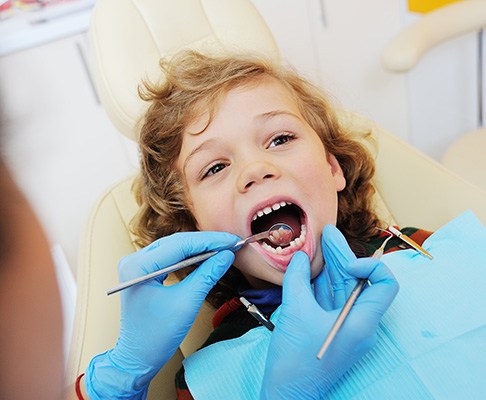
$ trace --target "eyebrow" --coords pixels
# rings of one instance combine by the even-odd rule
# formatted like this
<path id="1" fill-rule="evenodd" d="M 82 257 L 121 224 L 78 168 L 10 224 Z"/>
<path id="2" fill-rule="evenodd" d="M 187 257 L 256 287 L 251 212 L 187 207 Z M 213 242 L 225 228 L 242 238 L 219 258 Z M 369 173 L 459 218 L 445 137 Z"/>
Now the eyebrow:
<path id="1" fill-rule="evenodd" d="M 266 112 L 256 116 L 256 119 L 259 119 L 268 120 L 268 119 L 283 115 L 289 116 L 293 118 L 297 119 L 302 122 L 302 118 L 295 114 L 289 111 L 283 110 L 274 110 L 272 111 Z"/>
<path id="2" fill-rule="evenodd" d="M 189 161 L 198 153 L 205 150 L 205 148 L 209 146 L 218 139 L 215 138 L 211 138 L 197 146 L 192 150 L 184 161 L 183 168 L 184 172 L 186 168 Z"/>

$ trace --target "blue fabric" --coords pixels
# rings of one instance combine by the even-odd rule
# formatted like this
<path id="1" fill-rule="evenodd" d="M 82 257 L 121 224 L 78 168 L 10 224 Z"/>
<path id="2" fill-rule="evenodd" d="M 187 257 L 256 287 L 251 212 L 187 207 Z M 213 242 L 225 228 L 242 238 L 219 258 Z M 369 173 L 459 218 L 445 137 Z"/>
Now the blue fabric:
<path id="1" fill-rule="evenodd" d="M 262 290 L 250 288 L 239 290 L 239 295 L 244 297 L 251 303 L 255 305 L 266 315 L 271 315 L 282 302 L 282 286 L 276 286 L 266 289 Z"/>
<path id="2" fill-rule="evenodd" d="M 328 394 L 328 399 L 473 399 L 486 398 L 485 378 L 486 369 L 486 229 L 471 212 L 466 212 L 443 227 L 426 240 L 422 246 L 435 257 L 432 261 L 412 250 L 397 251 L 383 256 L 383 260 L 392 270 L 400 284 L 400 293 L 379 325 L 377 346 L 344 375 Z M 271 332 L 260 326 L 239 338 L 214 344 L 195 353 L 184 361 L 187 385 L 196 400 L 219 399 L 251 400 L 258 398 Z M 278 319 L 278 310 L 271 318 L 275 324 Z"/>

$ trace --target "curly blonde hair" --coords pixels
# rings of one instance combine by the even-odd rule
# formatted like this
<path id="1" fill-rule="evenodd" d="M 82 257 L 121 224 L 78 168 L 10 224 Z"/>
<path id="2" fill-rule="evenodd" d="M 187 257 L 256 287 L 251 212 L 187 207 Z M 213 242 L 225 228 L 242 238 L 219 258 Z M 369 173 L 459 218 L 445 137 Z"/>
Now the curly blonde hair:
<path id="1" fill-rule="evenodd" d="M 183 180 L 175 165 L 181 148 L 184 129 L 205 111 L 209 111 L 210 117 L 208 126 L 217 109 L 218 101 L 231 90 L 244 85 L 257 83 L 261 79 L 273 77 L 286 86 L 295 99 L 304 118 L 319 136 L 327 151 L 335 156 L 343 170 L 346 181 L 346 188 L 338 194 L 338 207 L 337 226 L 349 241 L 366 240 L 376 235 L 375 227 L 381 224 L 373 208 L 372 198 L 374 190 L 371 180 L 374 174 L 374 161 L 366 148 L 355 135 L 345 131 L 338 122 L 335 114 L 322 91 L 291 69 L 262 59 L 248 56 L 221 56 L 213 57 L 192 51 L 184 51 L 171 59 L 161 61 L 164 79 L 162 84 L 151 84 L 146 82 L 139 92 L 142 99 L 151 103 L 144 118 L 140 133 L 141 171 L 136 181 L 135 190 L 140 209 L 131 227 L 139 239 L 139 245 L 144 246 L 158 238 L 179 231 L 195 230 L 195 222 L 186 204 Z M 235 284 L 242 277 L 232 267 L 208 298 L 216 306 L 234 295 Z"/>

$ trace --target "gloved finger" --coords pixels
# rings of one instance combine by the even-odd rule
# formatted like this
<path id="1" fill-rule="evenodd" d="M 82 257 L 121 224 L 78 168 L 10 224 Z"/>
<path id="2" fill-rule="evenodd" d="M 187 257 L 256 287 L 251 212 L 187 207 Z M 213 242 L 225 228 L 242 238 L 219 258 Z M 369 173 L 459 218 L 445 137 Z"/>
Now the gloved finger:
<path id="1" fill-rule="evenodd" d="M 341 307 L 349 296 L 356 283 L 356 279 L 346 271 L 347 267 L 352 261 L 357 260 L 355 256 L 341 232 L 334 225 L 328 225 L 324 227 L 321 240 L 323 255 L 330 279 L 332 288 L 334 295 L 334 307 Z"/>
<path id="2" fill-rule="evenodd" d="M 357 277 L 370 280 L 371 285 L 366 287 L 356 301 L 356 306 L 364 305 L 371 312 L 383 315 L 390 305 L 398 292 L 399 288 L 399 284 L 387 266 L 380 260 L 369 257 L 358 259 L 350 265 L 349 272 Z"/>
<path id="3" fill-rule="evenodd" d="M 308 256 L 303 252 L 299 251 L 294 254 L 285 273 L 283 281 L 282 304 L 287 305 L 295 304 L 296 301 L 300 301 L 304 302 L 310 298 L 315 298 L 311 287 L 310 278 L 310 264 Z"/>
<path id="4" fill-rule="evenodd" d="M 321 239 L 321 243 L 323 251 L 323 255 L 327 255 L 330 259 L 339 262 L 340 264 L 344 264 L 350 261 L 356 259 L 356 257 L 350 247 L 342 233 L 334 226 L 328 223 L 323 229 Z"/>
<path id="5" fill-rule="evenodd" d="M 224 232 L 182 232 L 158 239 L 146 247 L 122 259 L 119 264 L 119 273 L 121 281 L 135 278 L 145 274 L 154 272 L 194 255 L 209 251 L 227 249 L 234 245 L 240 239 L 235 235 Z"/>
<path id="6" fill-rule="evenodd" d="M 182 281 L 176 285 L 183 287 L 187 287 L 188 292 L 188 296 L 192 293 L 196 292 L 200 293 L 207 294 L 228 270 L 231 266 L 235 257 L 234 253 L 228 250 L 223 250 L 206 260 Z"/>
<path id="7" fill-rule="evenodd" d="M 327 311 L 331 311 L 334 307 L 334 294 L 331 285 L 331 283 L 327 268 L 324 265 L 324 267 L 317 277 L 313 280 L 314 286 L 314 294 L 317 302 L 323 309 Z"/>
<path id="8" fill-rule="evenodd" d="M 342 268 L 338 267 L 334 263 L 330 263 L 326 265 L 328 270 L 330 280 L 328 284 L 332 291 L 332 307 L 333 309 L 342 307 L 346 301 L 358 281 L 353 277 L 349 275 L 342 272 Z"/>

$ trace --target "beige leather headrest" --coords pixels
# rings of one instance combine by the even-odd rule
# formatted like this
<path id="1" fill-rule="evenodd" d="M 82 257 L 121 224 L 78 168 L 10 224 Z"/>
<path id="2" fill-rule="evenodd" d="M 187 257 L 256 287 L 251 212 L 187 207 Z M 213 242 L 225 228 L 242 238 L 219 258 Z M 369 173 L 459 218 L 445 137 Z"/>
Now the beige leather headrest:
<path id="1" fill-rule="evenodd" d="M 90 43 L 92 51 L 92 71 L 100 99 L 113 124 L 127 137 L 136 140 L 138 135 L 137 125 L 147 106 L 138 96 L 137 89 L 143 78 L 155 83 L 161 79 L 159 64 L 160 58 L 169 56 L 182 49 L 195 49 L 209 53 L 250 51 L 254 53 L 264 54 L 272 58 L 279 58 L 278 49 L 271 33 L 261 16 L 249 0 L 98 0 L 93 12 L 90 29 Z"/>

